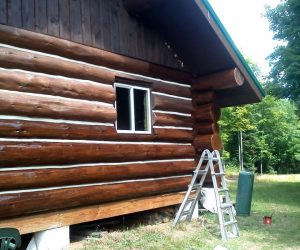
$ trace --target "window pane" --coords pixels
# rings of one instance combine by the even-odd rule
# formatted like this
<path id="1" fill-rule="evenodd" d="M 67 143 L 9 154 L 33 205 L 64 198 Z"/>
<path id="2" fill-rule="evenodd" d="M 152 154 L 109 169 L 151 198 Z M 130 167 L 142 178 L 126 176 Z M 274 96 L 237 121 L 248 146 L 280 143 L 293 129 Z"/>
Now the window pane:
<path id="1" fill-rule="evenodd" d="M 138 89 L 134 89 L 134 103 L 135 123 L 135 130 L 138 131 L 147 131 L 148 129 L 147 123 L 148 125 L 147 116 L 147 91 Z"/>
<path id="2" fill-rule="evenodd" d="M 116 96 L 117 116 L 117 129 L 120 130 L 131 130 L 130 113 L 130 90 L 126 88 L 118 87 L 116 87 Z"/>

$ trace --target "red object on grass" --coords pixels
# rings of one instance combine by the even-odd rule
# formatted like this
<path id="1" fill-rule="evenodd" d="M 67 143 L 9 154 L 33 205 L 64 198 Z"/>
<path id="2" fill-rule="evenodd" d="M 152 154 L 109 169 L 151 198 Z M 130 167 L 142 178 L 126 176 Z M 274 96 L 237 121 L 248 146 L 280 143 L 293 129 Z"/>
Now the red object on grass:
<path id="1" fill-rule="evenodd" d="M 272 217 L 270 216 L 264 216 L 264 224 L 272 224 Z"/>

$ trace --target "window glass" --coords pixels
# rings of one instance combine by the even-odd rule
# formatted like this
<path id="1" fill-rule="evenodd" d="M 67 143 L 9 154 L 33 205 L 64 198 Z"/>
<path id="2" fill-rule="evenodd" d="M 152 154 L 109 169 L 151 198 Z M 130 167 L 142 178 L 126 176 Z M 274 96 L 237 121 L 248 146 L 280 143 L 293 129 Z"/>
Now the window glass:
<path id="1" fill-rule="evenodd" d="M 148 130 L 147 125 L 148 124 L 147 117 L 147 93 L 145 90 L 135 89 L 134 90 L 134 103 L 135 123 L 135 130 L 140 131 L 146 131 Z"/>
<path id="2" fill-rule="evenodd" d="M 116 125 L 118 132 L 131 133 L 141 133 L 145 132 L 150 133 L 151 131 L 151 124 L 150 95 L 150 90 L 146 88 L 116 83 L 116 100 L 117 120 Z"/>
<path id="3" fill-rule="evenodd" d="M 130 89 L 126 88 L 117 87 L 116 90 L 116 95 L 117 121 L 117 129 L 122 130 L 131 130 L 131 123 L 130 119 L 131 115 L 130 102 Z"/>

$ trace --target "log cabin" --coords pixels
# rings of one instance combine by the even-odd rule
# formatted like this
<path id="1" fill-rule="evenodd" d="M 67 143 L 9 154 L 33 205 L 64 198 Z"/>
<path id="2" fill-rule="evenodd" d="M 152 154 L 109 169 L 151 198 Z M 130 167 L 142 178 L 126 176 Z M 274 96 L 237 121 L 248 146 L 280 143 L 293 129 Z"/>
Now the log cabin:
<path id="1" fill-rule="evenodd" d="M 16 227 L 23 234 L 55 228 L 177 204 L 181 202 L 200 153 L 205 149 L 221 149 L 222 145 L 217 126 L 221 108 L 260 101 L 264 93 L 253 73 L 236 47 L 207 0 L 18 0 L 0 0 L 0 227 Z"/>

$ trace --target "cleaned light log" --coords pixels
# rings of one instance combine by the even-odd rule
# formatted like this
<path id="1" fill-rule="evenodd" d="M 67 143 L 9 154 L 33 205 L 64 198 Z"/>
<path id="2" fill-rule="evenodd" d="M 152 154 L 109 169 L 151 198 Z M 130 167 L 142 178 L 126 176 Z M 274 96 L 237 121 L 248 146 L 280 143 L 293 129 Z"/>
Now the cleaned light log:
<path id="1" fill-rule="evenodd" d="M 209 103 L 213 103 L 216 99 L 215 92 L 213 91 L 203 91 L 201 92 L 195 92 L 193 93 L 193 97 L 192 102 L 195 108 L 196 108 L 201 105 Z"/>
<path id="2" fill-rule="evenodd" d="M 216 90 L 221 89 L 225 89 L 237 87 L 242 86 L 245 80 L 245 79 L 242 74 L 237 67 L 233 69 L 226 70 L 224 71 L 218 72 L 205 76 L 200 77 L 192 82 L 192 88 L 195 90 L 205 90 L 212 89 Z"/>
<path id="3" fill-rule="evenodd" d="M 193 144 L 197 152 L 201 152 L 206 149 L 213 150 L 221 150 L 222 148 L 222 144 L 220 136 L 217 134 L 211 134 L 207 135 L 200 135 L 196 136 L 193 142 Z"/>
<path id="4" fill-rule="evenodd" d="M 15 167 L 36 165 L 71 164 L 87 163 L 108 162 L 137 161 L 152 160 L 171 159 L 194 158 L 194 150 L 193 146 L 187 145 L 165 144 L 138 144 L 102 143 L 90 143 L 54 142 L 10 142 L 2 141 L 0 148 L 0 157 L 1 167 Z"/>
<path id="5" fill-rule="evenodd" d="M 26 52 L 1 46 L 0 47 L 0 67 L 9 68 L 15 68 L 48 74 L 65 76 L 75 78 L 88 80 L 95 81 L 101 83 L 108 84 L 112 84 L 115 79 L 114 73 L 108 70 L 97 67 L 90 65 L 68 61 L 58 58 L 37 54 L 33 54 L 29 52 Z"/>
<path id="6" fill-rule="evenodd" d="M 208 104 L 207 104 L 199 106 L 195 110 L 193 114 L 193 117 L 196 122 L 216 122 L 220 119 L 221 113 L 219 106 L 218 108 L 214 103 L 210 103 Z"/>
<path id="7" fill-rule="evenodd" d="M 176 177 L 178 178 L 162 179 L 156 180 L 136 181 L 125 183 L 105 185 L 101 185 L 73 188 L 66 188 L 55 190 L 42 191 L 19 193 L 1 194 L 0 199 L 0 218 L 4 218 L 50 211 L 90 205 L 127 199 L 147 196 L 172 192 L 182 191 L 186 189 L 191 177 Z"/>
<path id="8" fill-rule="evenodd" d="M 167 114 L 154 112 L 154 125 L 159 126 L 167 126 L 186 127 L 193 127 L 193 121 L 192 117 L 188 116 L 184 116 L 172 114 Z"/>
<path id="9" fill-rule="evenodd" d="M 192 102 L 189 100 L 181 99 L 165 96 L 154 94 L 153 95 L 153 109 L 167 111 L 179 112 L 188 114 L 192 113 L 193 109 Z"/>
<path id="10" fill-rule="evenodd" d="M 32 95 L 25 93 L 0 90 L 0 114 L 9 115 L 18 115 L 51 118 L 91 121 L 113 123 L 116 119 L 116 111 L 113 106 L 96 102 L 92 102 L 80 100 L 60 98 L 54 98 L 46 95 L 42 96 L 36 95 Z"/>
<path id="11" fill-rule="evenodd" d="M 120 55 L 114 53 L 69 41 L 47 35 L 29 31 L 4 25 L 0 25 L 0 42 L 21 47 L 61 56 L 72 59 L 86 62 L 97 65 L 104 66 L 115 69 L 159 78 L 167 80 L 172 80 L 182 82 L 190 83 L 193 77 L 192 74 L 147 62 Z"/>
<path id="12" fill-rule="evenodd" d="M 115 91 L 113 87 L 109 85 L 96 83 L 97 82 L 78 80 L 78 79 L 51 77 L 52 76 L 33 74 L 28 72 L 13 70 L 0 69 L 0 89 L 12 90 L 16 91 L 27 92 L 67 97 L 71 98 L 82 99 L 105 102 L 108 103 L 114 103 L 116 98 Z"/>
<path id="13" fill-rule="evenodd" d="M 0 119 L 0 137 L 7 138 L 36 138 L 59 139 L 93 140 L 135 141 L 147 141 L 170 142 L 191 142 L 193 139 L 193 131 L 188 130 L 176 129 L 154 128 L 152 134 L 122 134 L 117 132 L 114 126 L 88 125 L 79 124 L 43 122 L 35 121 L 13 120 Z"/>
<path id="14" fill-rule="evenodd" d="M 215 123 L 206 122 L 203 122 L 199 123 L 195 123 L 195 127 L 194 128 L 195 134 L 213 134 L 218 133 L 218 125 Z"/>
<path id="15" fill-rule="evenodd" d="M 195 161 L 175 161 L 173 162 L 160 162 L 137 164 L 115 165 L 103 165 L 87 166 L 63 168 L 56 168 L 44 169 L 46 168 L 12 171 L 0 171 L 0 191 L 22 189 L 38 188 L 82 184 L 126 180 L 142 178 L 152 178 L 163 177 L 187 174 L 191 174 L 195 167 Z"/>

